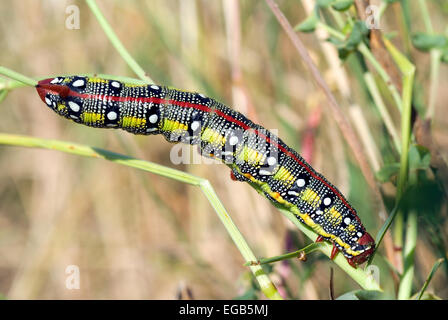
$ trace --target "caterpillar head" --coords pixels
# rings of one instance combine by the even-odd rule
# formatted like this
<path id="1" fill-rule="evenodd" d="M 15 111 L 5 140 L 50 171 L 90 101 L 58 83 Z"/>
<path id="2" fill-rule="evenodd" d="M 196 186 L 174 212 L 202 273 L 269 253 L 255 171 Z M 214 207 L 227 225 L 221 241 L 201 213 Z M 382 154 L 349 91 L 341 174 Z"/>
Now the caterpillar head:
<path id="1" fill-rule="evenodd" d="M 79 118 L 82 111 L 82 104 L 80 100 L 76 95 L 84 89 L 85 89 L 86 83 L 86 79 L 82 77 L 70 76 L 72 77 L 58 77 L 41 80 L 36 86 L 36 89 L 41 99 L 47 106 L 60 115 L 78 122 Z"/>
<path id="2" fill-rule="evenodd" d="M 375 248 L 375 242 L 371 235 L 369 233 L 365 232 L 357 241 L 358 245 L 362 247 L 364 251 L 358 255 L 352 257 L 347 259 L 350 265 L 356 267 L 356 265 L 361 264 L 368 260 L 369 258 L 372 254 Z"/>

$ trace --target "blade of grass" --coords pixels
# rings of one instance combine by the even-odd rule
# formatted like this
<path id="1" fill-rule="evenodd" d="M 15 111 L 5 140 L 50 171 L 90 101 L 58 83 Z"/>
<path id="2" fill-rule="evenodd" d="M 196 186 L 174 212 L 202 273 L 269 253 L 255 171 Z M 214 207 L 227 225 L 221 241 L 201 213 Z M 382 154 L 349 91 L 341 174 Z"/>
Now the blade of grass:
<path id="1" fill-rule="evenodd" d="M 438 269 L 441 264 L 444 260 L 443 258 L 439 258 L 434 264 L 430 273 L 427 278 L 418 295 L 416 298 L 416 300 L 421 300 L 422 297 L 431 280 L 435 273 Z"/>
<path id="2" fill-rule="evenodd" d="M 257 260 L 259 261 L 253 261 L 247 262 L 243 265 L 247 266 L 260 264 L 259 265 L 267 264 L 284 260 L 298 258 L 301 253 L 303 253 L 306 255 L 319 250 L 320 246 L 321 247 L 325 245 L 321 242 L 316 242 L 318 243 L 312 243 L 304 248 L 296 251 L 281 255 L 268 258 L 264 258 Z"/>
<path id="3" fill-rule="evenodd" d="M 9 78 L 14 79 L 22 83 L 30 86 L 34 86 L 37 85 L 37 81 L 24 75 L 5 67 L 1 66 L 0 67 L 0 74 L 4 75 Z"/>
<path id="4" fill-rule="evenodd" d="M 104 16 L 94 0 L 86 0 L 86 2 L 89 7 L 106 35 L 109 39 L 111 43 L 115 48 L 123 59 L 139 78 L 148 82 L 149 84 L 154 82 L 147 74 L 143 69 L 134 59 L 127 50 L 117 36 Z"/>
<path id="5" fill-rule="evenodd" d="M 402 109 L 401 120 L 401 146 L 400 169 L 398 178 L 396 204 L 403 194 L 407 184 L 409 171 L 409 159 L 408 159 L 411 136 L 411 130 L 412 94 L 415 71 L 415 67 L 391 42 L 384 38 L 383 40 L 387 49 L 390 53 L 403 75 Z M 404 250 L 404 268 L 402 281 L 400 283 L 398 297 L 400 299 L 407 299 L 411 296 L 413 273 L 414 275 L 414 252 L 417 239 L 417 213 L 412 209 L 409 214 L 406 238 L 406 244 Z M 395 237 L 399 244 L 402 241 L 404 213 L 400 211 L 396 219 L 395 230 Z"/>

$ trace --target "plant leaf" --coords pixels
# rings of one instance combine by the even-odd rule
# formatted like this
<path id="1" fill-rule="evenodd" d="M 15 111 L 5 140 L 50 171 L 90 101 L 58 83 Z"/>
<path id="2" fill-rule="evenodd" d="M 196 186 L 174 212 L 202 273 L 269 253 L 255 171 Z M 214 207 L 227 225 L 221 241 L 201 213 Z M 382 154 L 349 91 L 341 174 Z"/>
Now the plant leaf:
<path id="1" fill-rule="evenodd" d="M 305 19 L 304 21 L 297 25 L 294 29 L 296 31 L 307 32 L 305 33 L 313 32 L 315 29 L 319 21 L 319 17 L 317 11 L 317 7 L 316 7 L 312 14 Z"/>
<path id="2" fill-rule="evenodd" d="M 435 48 L 442 48 L 446 46 L 447 46 L 448 42 L 447 38 L 443 35 L 429 34 L 421 32 L 416 32 L 411 37 L 413 45 L 418 49 L 422 51 L 428 51 Z"/>
<path id="3" fill-rule="evenodd" d="M 400 163 L 390 163 L 392 164 L 387 164 L 383 166 L 380 170 L 375 173 L 377 180 L 383 183 L 389 181 L 390 181 L 391 177 L 398 175 L 398 174 L 400 167 Z"/>
<path id="4" fill-rule="evenodd" d="M 344 294 L 338 297 L 336 300 L 389 300 L 393 298 L 389 295 L 385 293 L 380 291 L 360 290 L 354 290 L 356 291 L 351 291 Z"/>
<path id="5" fill-rule="evenodd" d="M 339 0 L 337 1 L 330 6 L 335 10 L 340 11 L 345 11 L 349 9 L 353 4 L 354 2 L 354 0 Z"/>

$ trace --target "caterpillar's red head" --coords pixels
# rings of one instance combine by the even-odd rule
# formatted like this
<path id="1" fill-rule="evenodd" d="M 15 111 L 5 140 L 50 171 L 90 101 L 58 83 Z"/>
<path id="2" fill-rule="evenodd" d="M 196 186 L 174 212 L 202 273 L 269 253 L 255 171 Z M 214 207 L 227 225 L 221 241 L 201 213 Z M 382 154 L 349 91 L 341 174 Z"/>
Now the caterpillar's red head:
<path id="1" fill-rule="evenodd" d="M 51 103 L 49 100 L 50 98 L 46 95 L 52 95 L 59 96 L 64 99 L 69 93 L 70 90 L 68 86 L 64 85 L 63 82 L 64 78 L 60 77 L 55 78 L 51 78 L 42 80 L 37 83 L 36 89 L 42 101 L 51 107 Z"/>
<path id="2" fill-rule="evenodd" d="M 368 260 L 375 248 L 375 242 L 371 235 L 366 232 L 358 239 L 357 243 L 367 249 L 360 254 L 347 259 L 350 265 L 356 267 L 356 265 L 361 264 Z"/>
<path id="3" fill-rule="evenodd" d="M 69 119 L 79 122 L 82 114 L 82 103 L 80 95 L 86 87 L 87 83 L 86 77 L 70 76 L 68 77 L 58 77 L 41 80 L 36 86 L 36 89 L 42 101 L 55 112 Z"/>

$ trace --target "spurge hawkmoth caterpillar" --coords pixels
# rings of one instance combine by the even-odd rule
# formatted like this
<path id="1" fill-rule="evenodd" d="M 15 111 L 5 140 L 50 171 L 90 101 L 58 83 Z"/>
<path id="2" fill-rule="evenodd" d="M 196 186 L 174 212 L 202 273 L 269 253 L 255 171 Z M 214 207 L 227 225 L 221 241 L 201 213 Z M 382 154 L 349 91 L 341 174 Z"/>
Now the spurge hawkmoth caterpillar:
<path id="1" fill-rule="evenodd" d="M 255 124 L 240 113 L 235 111 L 215 100 L 198 93 L 184 91 L 157 85 L 136 85 L 95 77 L 70 76 L 47 79 L 40 81 L 37 86 L 38 95 L 52 110 L 64 117 L 88 126 L 104 128 L 120 128 L 135 134 L 161 134 L 170 142 L 183 142 L 198 146 L 201 154 L 222 160 L 231 170 L 231 179 L 247 182 L 261 190 L 269 200 L 291 211 L 300 221 L 313 229 L 319 236 L 316 241 L 328 240 L 334 244 L 331 259 L 340 250 L 352 266 L 365 262 L 373 252 L 375 245 L 373 238 L 367 233 L 356 212 L 337 188 L 311 167 L 297 152 L 290 148 L 280 139 L 259 125 Z"/>

